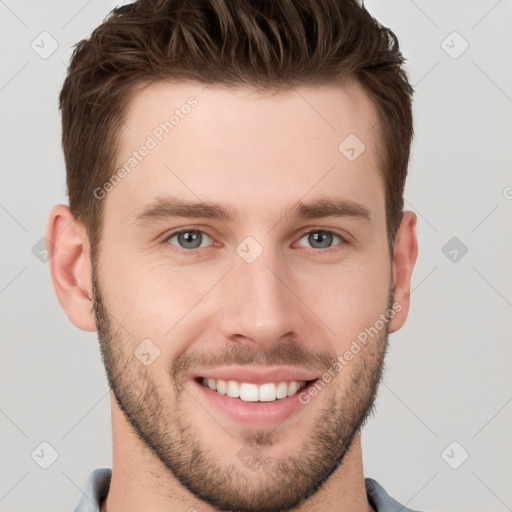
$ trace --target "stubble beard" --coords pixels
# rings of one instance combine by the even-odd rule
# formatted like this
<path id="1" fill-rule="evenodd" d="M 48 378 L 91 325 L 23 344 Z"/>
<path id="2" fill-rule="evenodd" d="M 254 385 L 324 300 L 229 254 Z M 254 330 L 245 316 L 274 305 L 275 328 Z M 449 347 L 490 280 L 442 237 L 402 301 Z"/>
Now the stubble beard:
<path id="1" fill-rule="evenodd" d="M 173 371 L 181 366 L 175 360 L 169 374 L 169 393 L 174 401 L 160 395 L 149 368 L 141 364 L 133 354 L 134 343 L 124 331 L 118 328 L 105 307 L 93 263 L 92 281 L 95 313 L 101 353 L 110 388 L 120 409 L 140 440 L 175 478 L 196 497 L 219 510 L 245 512 L 274 512 L 291 510 L 313 495 L 342 464 L 356 434 L 375 412 L 375 401 L 382 376 L 388 343 L 388 325 L 351 361 L 352 369 L 346 368 L 341 371 L 352 371 L 346 390 L 336 389 L 336 378 L 318 394 L 326 393 L 325 408 L 319 409 L 315 421 L 300 449 L 279 458 L 265 457 L 265 448 L 274 445 L 282 427 L 288 436 L 294 434 L 285 424 L 269 432 L 245 429 L 228 441 L 239 444 L 248 453 L 258 454 L 257 460 L 249 458 L 249 463 L 215 452 L 216 444 L 200 436 L 187 411 L 193 398 L 183 386 L 182 375 Z M 215 424 L 211 429 L 229 437 L 227 433 Z M 391 290 L 387 301 L 390 309 L 393 295 Z"/>

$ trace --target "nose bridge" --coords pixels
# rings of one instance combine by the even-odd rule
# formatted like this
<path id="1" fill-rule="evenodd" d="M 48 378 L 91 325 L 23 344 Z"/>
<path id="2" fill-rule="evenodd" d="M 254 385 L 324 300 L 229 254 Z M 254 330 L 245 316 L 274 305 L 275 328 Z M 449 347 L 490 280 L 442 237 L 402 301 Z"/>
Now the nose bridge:
<path id="1" fill-rule="evenodd" d="M 233 270 L 228 274 L 227 291 L 229 297 L 225 304 L 222 325 L 222 329 L 225 336 L 230 339 L 243 337 L 250 339 L 263 349 L 267 349 L 285 335 L 297 329 L 298 315 L 298 302 L 289 288 L 285 285 L 288 273 L 277 252 L 269 248 L 265 248 L 253 261 L 245 257 L 243 250 L 248 248 L 242 244 L 237 249 L 233 262 Z M 249 252 L 255 248 L 249 246 Z"/>

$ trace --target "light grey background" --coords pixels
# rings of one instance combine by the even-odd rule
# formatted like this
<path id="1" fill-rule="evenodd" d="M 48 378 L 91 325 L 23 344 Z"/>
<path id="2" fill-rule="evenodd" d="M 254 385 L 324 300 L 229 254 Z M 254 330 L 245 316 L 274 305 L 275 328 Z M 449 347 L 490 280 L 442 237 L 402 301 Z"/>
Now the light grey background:
<path id="1" fill-rule="evenodd" d="M 419 258 L 413 275 L 411 308 L 407 324 L 390 338 L 391 347 L 377 404 L 377 414 L 363 430 L 364 475 L 377 479 L 394 498 L 414 509 L 436 512 L 512 511 L 511 462 L 512 388 L 511 384 L 512 280 L 512 182 L 511 163 L 512 87 L 510 58 L 512 15 L 512 1 L 371 0 L 365 5 L 381 22 L 395 30 L 408 61 L 407 67 L 416 91 L 414 107 L 416 132 L 406 193 L 406 207 L 418 213 Z M 0 511 L 71 511 L 78 504 L 87 475 L 96 467 L 111 466 L 110 401 L 95 333 L 80 332 L 67 318 L 55 297 L 47 265 L 35 256 L 51 205 L 66 201 L 64 164 L 60 146 L 60 119 L 56 102 L 66 71 L 70 46 L 89 34 L 119 1 L 28 1 L 0 0 L 0 39 L 2 59 L 0 74 L 1 132 L 1 171 L 0 218 L 2 229 L 0 289 L 1 312 L 0 407 L 1 448 Z M 36 456 L 45 440 L 58 452 L 58 457 L 48 469 L 42 469 Z M 52 49 L 46 30 L 59 46 L 46 60 L 31 47 L 32 41 L 40 53 Z M 457 245 L 442 249 L 453 236 Z M 466 451 L 470 457 L 455 470 L 462 460 Z M 460 242 L 469 249 L 463 256 Z M 46 458 L 51 450 L 43 445 Z"/>

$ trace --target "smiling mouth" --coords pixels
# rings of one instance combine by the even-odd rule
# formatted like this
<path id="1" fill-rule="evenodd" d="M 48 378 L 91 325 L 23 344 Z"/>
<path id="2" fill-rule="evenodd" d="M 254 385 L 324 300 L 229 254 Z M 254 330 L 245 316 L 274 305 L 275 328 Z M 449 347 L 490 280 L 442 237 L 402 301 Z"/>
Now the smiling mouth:
<path id="1" fill-rule="evenodd" d="M 221 395 L 237 400 L 245 402 L 272 402 L 280 400 L 296 395 L 303 389 L 319 379 L 315 379 L 307 381 L 300 380 L 269 382 L 261 384 L 203 377 L 200 376 L 195 378 L 196 382 L 207 388 Z"/>

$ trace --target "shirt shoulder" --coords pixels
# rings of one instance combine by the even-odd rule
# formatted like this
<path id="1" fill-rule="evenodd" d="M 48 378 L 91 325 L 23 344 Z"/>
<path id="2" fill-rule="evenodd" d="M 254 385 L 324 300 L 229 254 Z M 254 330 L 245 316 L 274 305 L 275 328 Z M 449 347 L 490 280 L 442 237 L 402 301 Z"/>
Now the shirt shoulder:
<path id="1" fill-rule="evenodd" d="M 74 512 L 100 512 L 100 507 L 101 503 L 107 495 L 109 490 L 112 472 L 111 468 L 99 468 L 92 471 L 89 476 L 82 492 L 82 496 Z"/>
<path id="2" fill-rule="evenodd" d="M 380 484 L 375 480 L 371 478 L 365 478 L 365 484 L 368 500 L 374 509 L 378 512 L 420 512 L 408 508 L 402 505 L 390 496 Z"/>

